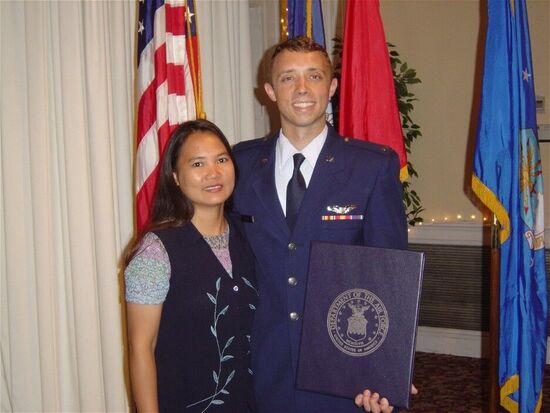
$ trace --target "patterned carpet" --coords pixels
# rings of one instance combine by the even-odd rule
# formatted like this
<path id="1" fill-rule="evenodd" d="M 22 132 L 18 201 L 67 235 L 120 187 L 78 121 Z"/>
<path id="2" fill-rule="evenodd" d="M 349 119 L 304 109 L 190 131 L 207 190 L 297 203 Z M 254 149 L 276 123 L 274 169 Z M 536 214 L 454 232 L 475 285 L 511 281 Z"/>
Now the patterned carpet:
<path id="1" fill-rule="evenodd" d="M 482 359 L 416 352 L 414 382 L 419 390 L 419 394 L 412 397 L 412 408 L 401 412 L 414 413 L 480 413 L 487 412 L 488 386 L 488 364 L 486 359 Z M 550 366 L 547 364 L 543 390 L 543 402 L 541 413 L 550 411 Z"/>

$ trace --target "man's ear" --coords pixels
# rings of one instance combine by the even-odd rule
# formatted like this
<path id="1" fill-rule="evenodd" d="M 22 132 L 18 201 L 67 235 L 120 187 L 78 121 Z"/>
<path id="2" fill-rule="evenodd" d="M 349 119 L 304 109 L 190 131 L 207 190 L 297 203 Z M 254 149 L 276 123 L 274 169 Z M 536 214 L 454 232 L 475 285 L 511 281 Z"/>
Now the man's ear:
<path id="1" fill-rule="evenodd" d="M 337 78 L 333 78 L 331 82 L 330 88 L 329 91 L 329 96 L 332 97 L 335 93 L 337 88 L 338 82 Z"/>
<path id="2" fill-rule="evenodd" d="M 273 87 L 270 83 L 266 82 L 265 84 L 264 82 L 264 89 L 266 92 L 269 98 L 274 102 L 276 102 L 277 101 L 275 93 Z"/>

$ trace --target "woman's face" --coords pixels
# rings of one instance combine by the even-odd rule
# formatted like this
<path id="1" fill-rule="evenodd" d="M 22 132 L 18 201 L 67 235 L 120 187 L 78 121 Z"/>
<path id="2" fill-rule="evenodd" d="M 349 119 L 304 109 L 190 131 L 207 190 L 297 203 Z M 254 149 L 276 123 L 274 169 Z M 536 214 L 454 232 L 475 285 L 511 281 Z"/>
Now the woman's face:
<path id="1" fill-rule="evenodd" d="M 215 134 L 208 132 L 197 132 L 190 135 L 181 148 L 173 175 L 176 183 L 184 194 L 193 203 L 195 211 L 205 208 L 222 207 L 224 203 L 232 194 L 235 184 L 235 169 L 229 153 L 222 142 Z"/>

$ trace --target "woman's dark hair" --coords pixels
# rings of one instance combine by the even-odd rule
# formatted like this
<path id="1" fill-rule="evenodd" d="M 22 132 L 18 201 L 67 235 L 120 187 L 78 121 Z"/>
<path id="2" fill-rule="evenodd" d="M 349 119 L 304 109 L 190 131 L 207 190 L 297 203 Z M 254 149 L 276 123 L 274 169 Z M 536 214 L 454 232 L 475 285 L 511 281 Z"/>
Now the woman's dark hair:
<path id="1" fill-rule="evenodd" d="M 183 193 L 175 181 L 173 174 L 176 170 L 177 164 L 181 149 L 189 137 L 195 133 L 210 133 L 218 137 L 226 149 L 235 169 L 235 175 L 237 175 L 237 166 L 230 145 L 222 131 L 213 123 L 206 120 L 198 119 L 196 120 L 188 121 L 180 125 L 173 131 L 165 149 L 160 167 L 156 190 L 153 200 L 151 213 L 148 225 L 138 235 L 132 243 L 125 260 L 126 266 L 136 253 L 144 234 L 151 231 L 179 226 L 189 222 L 194 214 L 194 208 L 192 203 Z"/>

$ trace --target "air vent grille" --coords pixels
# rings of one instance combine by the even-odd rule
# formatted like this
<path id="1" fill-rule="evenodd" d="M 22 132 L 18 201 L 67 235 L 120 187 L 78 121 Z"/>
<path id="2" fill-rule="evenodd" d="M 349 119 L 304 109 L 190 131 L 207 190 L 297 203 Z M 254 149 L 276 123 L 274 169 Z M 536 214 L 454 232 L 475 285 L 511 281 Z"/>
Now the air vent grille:
<path id="1" fill-rule="evenodd" d="M 410 244 L 409 249 L 426 253 L 426 261 L 421 300 L 419 325 L 425 326 L 480 331 L 489 331 L 489 289 L 490 247 L 422 244 Z M 546 250 L 545 256 L 547 271 L 550 266 L 550 250 Z"/>

